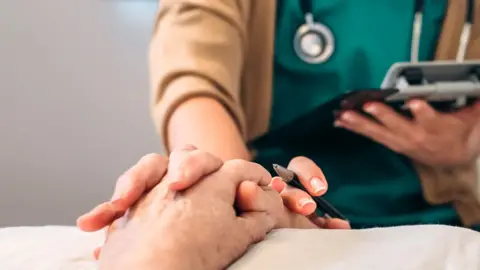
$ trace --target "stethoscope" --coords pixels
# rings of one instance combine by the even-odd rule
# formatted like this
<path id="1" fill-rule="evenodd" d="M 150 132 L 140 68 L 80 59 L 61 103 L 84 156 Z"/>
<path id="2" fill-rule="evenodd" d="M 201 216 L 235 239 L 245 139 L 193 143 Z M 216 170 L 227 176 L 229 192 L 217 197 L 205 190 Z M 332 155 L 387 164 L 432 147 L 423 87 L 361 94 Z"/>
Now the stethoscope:
<path id="1" fill-rule="evenodd" d="M 334 35 L 330 28 L 323 24 L 315 21 L 312 12 L 312 0 L 300 0 L 300 4 L 302 11 L 305 16 L 305 23 L 298 27 L 293 42 L 295 52 L 300 59 L 305 62 L 311 64 L 319 64 L 327 62 L 333 54 L 335 49 L 335 40 Z M 413 23 L 410 62 L 418 62 L 419 49 L 422 29 L 424 5 L 424 0 L 415 0 L 415 13 Z M 470 38 L 471 28 L 473 20 L 474 8 L 474 0 L 468 0 L 467 11 L 464 25 L 462 31 L 458 50 L 456 60 L 460 62 L 464 60 Z"/>

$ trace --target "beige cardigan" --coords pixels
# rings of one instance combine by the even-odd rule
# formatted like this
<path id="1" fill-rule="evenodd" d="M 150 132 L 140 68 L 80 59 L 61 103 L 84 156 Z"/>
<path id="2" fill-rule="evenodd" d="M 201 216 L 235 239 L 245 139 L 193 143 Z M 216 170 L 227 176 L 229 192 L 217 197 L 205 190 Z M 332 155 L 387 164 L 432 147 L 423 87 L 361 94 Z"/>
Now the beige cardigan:
<path id="1" fill-rule="evenodd" d="M 164 146 L 167 147 L 167 124 L 172 113 L 180 104 L 188 99 L 199 96 L 209 96 L 219 101 L 229 111 L 246 141 L 267 132 L 270 115 L 272 94 L 272 73 L 276 4 L 276 0 L 161 0 L 150 48 L 150 74 L 152 90 L 152 113 L 155 125 L 163 141 Z M 417 169 L 421 177 L 425 198 L 432 204 L 454 202 L 461 219 L 465 225 L 480 224 L 480 203 L 477 194 L 476 181 L 476 168 L 473 163 L 469 168 L 447 169 L 434 168 L 417 164 Z M 467 0 L 450 0 L 436 55 L 437 60 L 455 59 L 459 39 L 464 20 Z M 467 59 L 480 59 L 480 0 L 476 0 L 476 21 L 472 29 L 471 39 L 467 52 Z"/>

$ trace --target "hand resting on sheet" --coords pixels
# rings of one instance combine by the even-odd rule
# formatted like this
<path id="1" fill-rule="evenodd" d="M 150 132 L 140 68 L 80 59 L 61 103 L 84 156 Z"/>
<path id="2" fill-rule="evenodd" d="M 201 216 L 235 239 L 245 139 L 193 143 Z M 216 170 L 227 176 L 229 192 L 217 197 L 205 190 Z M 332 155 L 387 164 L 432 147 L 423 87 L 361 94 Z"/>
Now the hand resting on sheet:
<path id="1" fill-rule="evenodd" d="M 222 173 L 225 177 L 220 181 L 228 181 L 232 177 L 238 177 L 243 173 L 248 178 L 251 173 L 247 170 L 254 164 L 241 161 L 229 161 L 226 168 L 221 160 L 206 152 L 199 150 L 192 146 L 187 146 L 182 149 L 173 152 L 169 158 L 156 154 L 150 154 L 143 157 L 140 161 L 127 171 L 119 178 L 111 201 L 101 204 L 88 213 L 78 219 L 78 226 L 85 231 L 95 231 L 109 225 L 116 219 L 121 216 L 156 185 L 162 181 L 170 180 L 168 186 L 170 190 L 183 191 L 190 188 L 210 174 L 222 168 Z M 313 223 L 322 228 L 335 229 L 349 229 L 348 222 L 336 219 L 324 219 L 311 214 L 316 206 L 308 193 L 297 189 L 286 188 L 286 184 L 277 177 L 272 179 L 269 186 L 279 193 L 286 208 L 297 214 L 308 216 Z M 289 163 L 289 169 L 294 170 L 311 194 L 322 194 L 326 192 L 328 186 L 320 169 L 310 159 L 303 157 L 296 157 Z M 237 209 L 245 211 L 264 211 L 263 207 L 253 192 L 244 194 L 237 194 L 236 203 Z M 266 174 L 265 170 L 257 170 L 258 174 L 255 178 L 260 178 Z M 97 248 L 94 253 L 98 256 L 101 248 Z M 319 191 L 318 184 L 324 186 Z M 112 231 L 116 226 L 112 226 L 108 231 Z M 259 184 L 266 186 L 267 182 Z"/>
<path id="2" fill-rule="evenodd" d="M 241 222 L 236 224 L 238 230 L 221 227 L 210 215 L 215 214 L 218 221 L 226 216 L 227 224 L 235 223 L 239 217 L 231 212 L 233 208 L 226 207 L 217 211 L 208 204 L 218 199 L 211 196 L 209 184 L 219 189 L 218 183 L 224 183 L 227 175 L 229 179 L 235 179 L 232 168 L 258 169 L 258 165 L 249 162 L 217 163 L 217 168 L 210 167 L 212 172 L 202 171 L 208 176 L 185 192 L 178 193 L 174 198 L 166 190 L 178 176 L 172 172 L 178 171 L 179 160 L 185 160 L 194 150 L 178 151 L 169 161 L 168 173 L 159 185 L 143 199 L 125 217 L 118 220 L 114 225 L 119 229 L 112 233 L 106 245 L 101 261 L 103 269 L 121 269 L 133 264 L 143 269 L 155 268 L 164 266 L 170 269 L 188 269 L 187 264 L 197 264 L 200 255 L 205 266 L 195 265 L 194 269 L 216 269 L 218 265 L 229 264 L 250 246 L 249 252 L 230 267 L 234 269 L 309 269 L 320 267 L 324 269 L 349 269 L 353 267 L 357 269 L 423 269 L 427 266 L 431 269 L 479 269 L 480 234 L 466 229 L 443 226 L 419 226 L 355 231 L 335 230 L 281 230 L 268 234 L 266 240 L 251 247 L 259 233 Z M 243 175 L 240 180 L 234 180 L 233 186 L 239 185 L 235 192 L 230 189 L 229 197 L 233 194 L 237 210 L 252 208 L 258 208 L 249 212 L 265 213 L 277 222 L 274 226 L 278 228 L 285 226 L 304 228 L 302 225 L 308 224 L 307 228 L 311 228 L 311 222 L 303 223 L 306 219 L 297 216 L 277 205 L 274 198 L 279 195 L 267 187 L 258 187 L 265 182 L 257 178 L 250 182 Z M 180 237 L 165 236 L 165 230 L 159 230 L 156 225 L 161 224 L 169 225 L 175 218 L 170 217 L 189 217 L 188 223 L 175 223 L 192 226 L 171 227 L 178 231 L 183 230 Z M 189 201 L 202 201 L 205 197 L 209 198 L 191 213 L 202 212 L 201 216 L 195 215 L 185 215 L 186 209 L 171 207 Z M 158 246 L 160 236 L 163 239 L 188 239 L 185 245 L 168 245 Z M 216 252 L 212 254 L 213 246 L 227 252 L 219 260 Z M 163 256 L 182 258 L 179 266 L 176 261 L 161 260 Z M 239 241 L 230 235 L 234 231 L 244 239 L 250 241 Z M 242 198 L 250 198 L 245 202 L 254 202 L 250 205 L 241 205 Z M 252 225 L 261 220 L 252 218 L 248 224 Z M 195 224 L 205 225 L 207 229 L 194 228 Z M 190 241 L 189 237 L 193 237 L 201 241 Z M 198 245 L 205 240 L 209 245 Z M 143 256 L 155 253 L 153 257 Z M 214 195 L 221 194 L 215 189 Z M 145 189 L 149 183 L 143 183 Z M 194 252 L 187 252 L 193 248 Z M 204 211 L 208 209 L 216 211 Z"/>
<path id="3" fill-rule="evenodd" d="M 100 269 L 173 269 L 224 269 L 243 254 L 251 245 L 263 239 L 269 231 L 275 228 L 288 228 L 317 229 L 318 225 L 307 218 L 289 211 L 284 205 L 279 193 L 268 186 L 272 179 L 270 174 L 258 164 L 239 160 L 228 161 L 224 163 L 215 160 L 212 155 L 205 158 L 212 160 L 211 172 L 199 182 L 183 192 L 172 191 L 169 187 L 178 177 L 176 167 L 196 149 L 183 149 L 172 154 L 168 167 L 168 172 L 160 183 L 156 186 L 132 208 L 124 217 L 117 219 L 100 256 Z"/>

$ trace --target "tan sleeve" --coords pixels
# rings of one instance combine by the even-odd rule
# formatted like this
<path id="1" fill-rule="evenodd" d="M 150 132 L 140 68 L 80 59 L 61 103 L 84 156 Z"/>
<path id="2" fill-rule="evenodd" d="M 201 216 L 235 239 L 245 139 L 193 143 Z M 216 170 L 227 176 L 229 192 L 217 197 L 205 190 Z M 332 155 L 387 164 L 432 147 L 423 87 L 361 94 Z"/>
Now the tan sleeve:
<path id="1" fill-rule="evenodd" d="M 167 133 L 168 122 L 172 114 L 179 105 L 192 97 L 207 96 L 214 98 L 224 105 L 236 123 L 240 131 L 245 134 L 245 118 L 240 103 L 240 81 L 243 64 L 244 47 L 246 36 L 245 30 L 250 0 L 160 0 L 159 9 L 153 35 L 150 46 L 149 60 L 150 76 L 152 90 L 151 105 L 151 112 L 157 130 L 167 151 L 168 142 Z"/>

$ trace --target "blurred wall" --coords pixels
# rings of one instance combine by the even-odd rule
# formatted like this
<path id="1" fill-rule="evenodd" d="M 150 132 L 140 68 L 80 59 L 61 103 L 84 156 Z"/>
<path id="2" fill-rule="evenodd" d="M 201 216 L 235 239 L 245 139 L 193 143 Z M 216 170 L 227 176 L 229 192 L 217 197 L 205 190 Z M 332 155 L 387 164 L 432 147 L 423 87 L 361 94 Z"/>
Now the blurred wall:
<path id="1" fill-rule="evenodd" d="M 149 114 L 149 97 L 146 56 L 156 5 L 156 0 L 83 0 L 79 1 L 63 0 L 0 0 L 0 199 L 0 226 L 59 224 L 74 224 L 76 217 L 100 201 L 108 199 L 117 176 L 145 153 L 160 151 L 158 141 Z"/>

